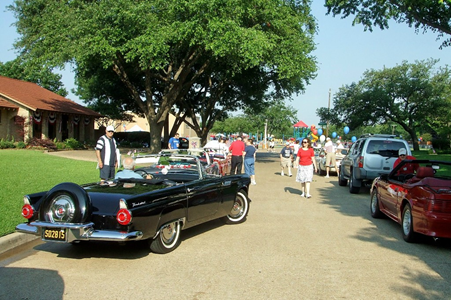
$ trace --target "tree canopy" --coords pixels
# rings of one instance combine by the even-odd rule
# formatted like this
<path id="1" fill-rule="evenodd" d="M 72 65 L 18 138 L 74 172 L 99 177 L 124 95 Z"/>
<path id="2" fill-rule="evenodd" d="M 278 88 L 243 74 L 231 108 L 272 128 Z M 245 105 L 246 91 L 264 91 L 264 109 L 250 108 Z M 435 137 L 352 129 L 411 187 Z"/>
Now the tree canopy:
<path id="1" fill-rule="evenodd" d="M 367 70 L 359 82 L 343 86 L 334 96 L 334 107 L 330 114 L 336 116 L 330 120 L 333 124 L 340 125 L 345 124 L 352 128 L 357 128 L 361 126 L 369 126 L 377 124 L 397 124 L 410 134 L 415 150 L 418 150 L 417 137 L 417 131 L 421 129 L 427 132 L 433 131 L 435 127 L 447 119 L 451 105 L 450 91 L 451 77 L 451 72 L 448 67 L 436 67 L 437 60 L 430 59 L 426 61 L 421 61 L 411 64 L 405 62 L 392 68 L 385 68 L 381 70 Z M 327 111 L 323 108 L 316 110 L 321 119 L 327 120 Z"/>
<path id="2" fill-rule="evenodd" d="M 451 42 L 451 5 L 451 1 L 447 0 L 359 0 L 353 1 L 327 0 L 325 5 L 328 9 L 328 14 L 332 13 L 335 16 L 340 14 L 345 18 L 354 15 L 353 25 L 358 24 L 362 24 L 365 30 L 372 30 L 373 26 L 377 26 L 382 29 L 389 28 L 388 21 L 391 19 L 399 23 L 405 23 L 414 28 L 418 31 L 419 29 L 428 30 L 438 33 L 438 37 L 446 36 L 441 46 L 449 46 Z"/>
<path id="3" fill-rule="evenodd" d="M 251 109 L 246 110 L 244 114 L 226 119 L 225 121 L 216 122 L 212 129 L 213 132 L 220 133 L 260 133 L 264 133 L 265 123 L 267 123 L 267 134 L 281 137 L 284 135 L 291 135 L 293 132 L 293 126 L 297 121 L 297 110 L 281 101 L 278 101 L 260 110 L 256 111 Z"/>
<path id="4" fill-rule="evenodd" d="M 310 13 L 310 0 L 249 1 L 197 0 L 185 1 L 171 0 L 131 1 L 127 0 L 77 1 L 16 0 L 10 8 L 17 18 L 17 28 L 21 36 L 16 46 L 27 56 L 45 65 L 63 67 L 69 61 L 76 72 L 77 80 L 81 87 L 80 94 L 91 105 L 107 109 L 115 108 L 119 111 L 129 109 L 146 117 L 149 123 L 151 132 L 151 151 L 158 151 L 160 147 L 160 136 L 168 114 L 175 106 L 205 87 L 207 82 L 215 82 L 231 88 L 247 70 L 258 69 L 271 79 L 266 85 L 266 89 L 275 88 L 275 81 L 286 80 L 289 92 L 300 92 L 316 73 L 316 62 L 311 53 L 314 49 L 313 36 L 316 31 L 315 19 Z M 208 97 L 213 101 L 219 102 L 217 97 Z"/>
<path id="5" fill-rule="evenodd" d="M 62 96 L 65 97 L 69 94 L 68 93 L 63 84 L 61 80 L 62 76 L 60 74 L 54 73 L 52 69 L 47 67 L 43 67 L 42 65 L 38 65 L 30 61 L 25 60 L 21 57 L 17 57 L 16 59 L 4 63 L 0 61 L 0 75 L 11 78 L 35 83 L 42 87 Z"/>

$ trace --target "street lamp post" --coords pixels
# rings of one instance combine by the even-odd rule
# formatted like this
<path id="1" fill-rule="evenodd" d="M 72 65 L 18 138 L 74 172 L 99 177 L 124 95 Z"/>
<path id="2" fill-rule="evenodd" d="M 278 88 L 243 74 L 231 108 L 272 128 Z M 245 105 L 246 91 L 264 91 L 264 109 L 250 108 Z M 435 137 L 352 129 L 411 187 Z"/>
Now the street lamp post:
<path id="1" fill-rule="evenodd" d="M 331 89 L 329 89 L 329 93 L 328 106 L 328 113 L 327 118 L 326 122 L 327 120 L 326 131 L 326 137 L 330 136 L 329 135 L 329 126 L 330 110 L 330 105 L 331 93 Z"/>
<path id="2" fill-rule="evenodd" d="M 266 118 L 265 122 L 264 137 L 264 149 L 267 149 L 267 124 L 268 120 Z"/>

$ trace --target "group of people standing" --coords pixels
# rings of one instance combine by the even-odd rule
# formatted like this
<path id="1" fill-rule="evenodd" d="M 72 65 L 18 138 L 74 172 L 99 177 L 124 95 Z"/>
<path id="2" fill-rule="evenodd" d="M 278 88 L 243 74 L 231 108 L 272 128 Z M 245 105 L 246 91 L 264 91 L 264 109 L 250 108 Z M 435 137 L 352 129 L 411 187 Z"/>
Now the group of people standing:
<path id="1" fill-rule="evenodd" d="M 255 168 L 256 154 L 257 150 L 253 144 L 253 140 L 251 139 L 244 138 L 244 142 L 240 136 L 234 142 L 232 142 L 229 148 L 231 157 L 231 169 L 230 174 L 241 174 L 243 162 L 244 162 L 244 169 L 246 174 L 250 176 L 251 180 L 251 184 L 256 185 L 255 176 Z"/>
<path id="2" fill-rule="evenodd" d="M 117 144 L 113 137 L 115 130 L 114 126 L 106 126 L 105 134 L 101 136 L 97 142 L 95 149 L 100 174 L 101 184 L 110 179 L 129 177 L 133 172 L 134 166 L 134 162 L 132 158 L 126 158 L 123 163 L 124 170 L 115 175 L 115 171 L 118 166 Z M 245 138 L 244 142 L 240 136 L 228 147 L 225 143 L 225 139 L 221 137 L 217 140 L 205 144 L 204 148 L 209 148 L 217 150 L 223 154 L 231 156 L 231 175 L 236 174 L 241 174 L 243 165 L 246 174 L 250 176 L 252 185 L 256 185 L 255 176 L 255 163 L 257 150 L 253 144 L 253 140 Z M 178 149 L 180 144 L 178 133 L 169 140 L 169 149 Z"/>
<path id="3" fill-rule="evenodd" d="M 318 172 L 314 151 L 311 142 L 308 138 L 303 138 L 300 143 L 298 140 L 292 147 L 289 142 L 286 142 L 280 153 L 281 176 L 285 176 L 284 169 L 287 168 L 289 178 L 292 174 L 291 167 L 297 168 L 296 179 L 301 185 L 301 197 L 311 198 L 310 189 L 310 185 L 313 179 L 313 171 Z"/>

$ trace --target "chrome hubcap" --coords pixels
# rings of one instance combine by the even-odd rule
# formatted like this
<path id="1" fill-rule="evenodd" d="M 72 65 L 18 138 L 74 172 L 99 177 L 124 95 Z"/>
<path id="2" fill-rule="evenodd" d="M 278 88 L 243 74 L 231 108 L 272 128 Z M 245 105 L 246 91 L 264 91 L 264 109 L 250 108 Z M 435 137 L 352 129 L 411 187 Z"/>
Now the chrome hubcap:
<path id="1" fill-rule="evenodd" d="M 411 225 L 411 214 L 410 210 L 406 210 L 404 214 L 403 222 L 403 226 L 404 234 L 407 235 L 410 233 Z"/>
<path id="2" fill-rule="evenodd" d="M 72 199 L 69 195 L 60 195 L 53 199 L 52 203 L 50 205 L 50 209 L 48 213 L 49 219 L 52 223 L 59 222 L 66 222 L 70 223 L 74 217 L 75 209 L 74 201 Z"/>

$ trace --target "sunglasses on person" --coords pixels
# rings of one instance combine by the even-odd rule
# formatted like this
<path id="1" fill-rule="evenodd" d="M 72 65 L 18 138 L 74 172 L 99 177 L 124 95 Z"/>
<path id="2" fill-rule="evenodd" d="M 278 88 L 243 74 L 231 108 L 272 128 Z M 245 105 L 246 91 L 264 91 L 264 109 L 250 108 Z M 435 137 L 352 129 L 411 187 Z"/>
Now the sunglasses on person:
<path id="1" fill-rule="evenodd" d="M 114 131 L 107 131 L 110 133 L 114 133 Z"/>
<path id="2" fill-rule="evenodd" d="M 303 145 L 305 143 L 308 143 L 308 141 L 302 141 Z"/>
<path id="3" fill-rule="evenodd" d="M 407 155 L 404 154 L 402 154 L 398 156 L 404 157 Z"/>

